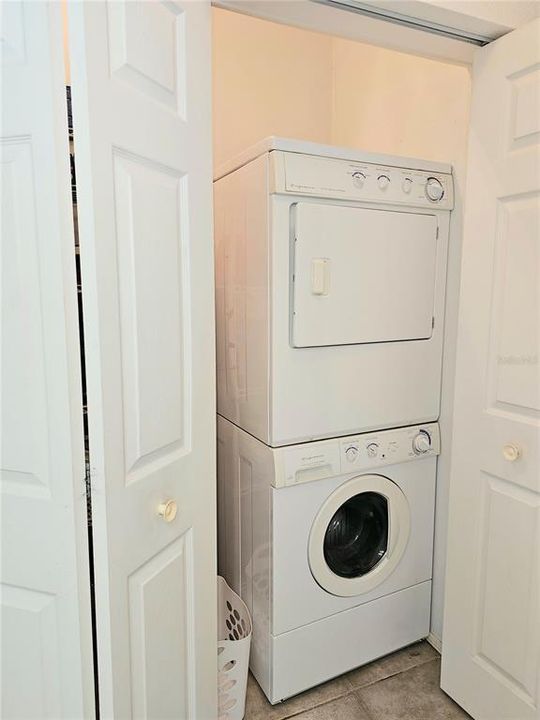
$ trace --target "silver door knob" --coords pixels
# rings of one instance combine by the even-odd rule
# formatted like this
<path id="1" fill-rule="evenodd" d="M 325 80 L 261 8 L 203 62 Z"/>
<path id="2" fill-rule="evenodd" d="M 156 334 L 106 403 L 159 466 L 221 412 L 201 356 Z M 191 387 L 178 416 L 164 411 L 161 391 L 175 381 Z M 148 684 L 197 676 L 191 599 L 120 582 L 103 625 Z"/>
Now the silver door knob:
<path id="1" fill-rule="evenodd" d="M 177 514 L 177 502 L 173 500 L 169 500 L 162 503 L 158 506 L 158 515 L 166 522 L 172 522 L 175 518 Z"/>
<path id="2" fill-rule="evenodd" d="M 503 450 L 503 455 L 504 459 L 510 462 L 513 462 L 520 458 L 521 454 L 522 454 L 521 449 L 517 444 L 513 443 L 509 443 L 504 445 Z"/>

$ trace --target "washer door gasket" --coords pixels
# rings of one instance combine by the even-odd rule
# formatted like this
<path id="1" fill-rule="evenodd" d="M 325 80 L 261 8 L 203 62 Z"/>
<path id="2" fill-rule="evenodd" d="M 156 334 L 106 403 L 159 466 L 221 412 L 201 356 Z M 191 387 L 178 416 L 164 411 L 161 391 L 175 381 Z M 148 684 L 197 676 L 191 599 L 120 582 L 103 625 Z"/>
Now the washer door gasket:
<path id="1" fill-rule="evenodd" d="M 395 483 L 385 476 L 368 474 L 355 477 L 343 483 L 324 502 L 313 523 L 309 537 L 308 554 L 310 569 L 314 578 L 322 588 L 337 596 L 355 596 L 371 591 L 391 574 L 399 562 L 407 545 L 410 531 L 410 512 L 406 496 Z"/>

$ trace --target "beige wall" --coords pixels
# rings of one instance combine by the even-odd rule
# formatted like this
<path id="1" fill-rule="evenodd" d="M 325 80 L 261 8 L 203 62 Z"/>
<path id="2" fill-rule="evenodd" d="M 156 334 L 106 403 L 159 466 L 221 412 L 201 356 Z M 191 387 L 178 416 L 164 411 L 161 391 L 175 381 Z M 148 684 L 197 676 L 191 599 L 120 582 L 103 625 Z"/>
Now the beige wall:
<path id="1" fill-rule="evenodd" d="M 338 39 L 334 41 L 333 50 L 333 143 L 402 155 L 453 162 L 459 161 L 465 156 L 467 137 L 470 88 L 469 70 L 461 66 L 443 63 L 350 41 Z"/>
<path id="2" fill-rule="evenodd" d="M 356 147 L 368 150 L 460 163 L 465 156 L 470 88 L 469 70 L 462 66 L 444 63 L 272 23 L 219 9 L 213 9 L 214 63 L 214 149 L 216 165 L 233 156 L 252 143 L 271 134 Z"/>
<path id="3" fill-rule="evenodd" d="M 216 166 L 237 154 L 251 144 L 271 134 L 328 143 L 331 134 L 332 110 L 330 100 L 332 93 L 332 37 L 325 36 L 271 23 L 228 11 L 213 8 L 213 51 L 214 160 Z"/>

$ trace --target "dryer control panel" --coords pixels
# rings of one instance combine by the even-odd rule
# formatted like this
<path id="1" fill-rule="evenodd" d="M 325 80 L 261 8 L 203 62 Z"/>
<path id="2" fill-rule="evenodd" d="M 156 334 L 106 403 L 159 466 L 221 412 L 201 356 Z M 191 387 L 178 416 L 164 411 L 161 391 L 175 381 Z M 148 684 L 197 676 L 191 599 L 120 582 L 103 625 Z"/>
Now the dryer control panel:
<path id="1" fill-rule="evenodd" d="M 273 192 L 308 196 L 333 198 L 374 203 L 387 203 L 434 208 L 440 210 L 451 210 L 454 204 L 452 175 L 441 171 L 384 165 L 376 163 L 313 156 L 286 152 L 275 151 L 271 153 L 273 172 Z"/>
<path id="2" fill-rule="evenodd" d="M 439 427 L 437 423 L 426 424 L 343 437 L 334 439 L 275 449 L 275 471 L 273 486 L 284 487 L 335 476 L 369 470 L 427 457 L 437 456 L 440 452 L 440 440 Z"/>

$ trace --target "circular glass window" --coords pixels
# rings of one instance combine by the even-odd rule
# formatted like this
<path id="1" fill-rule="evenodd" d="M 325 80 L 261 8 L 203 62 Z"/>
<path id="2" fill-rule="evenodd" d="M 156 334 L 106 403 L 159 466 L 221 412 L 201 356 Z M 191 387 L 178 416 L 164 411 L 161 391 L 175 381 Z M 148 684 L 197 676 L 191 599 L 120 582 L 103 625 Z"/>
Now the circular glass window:
<path id="1" fill-rule="evenodd" d="M 337 575 L 344 578 L 354 578 L 367 574 L 377 565 L 387 552 L 389 523 L 388 516 L 388 503 L 384 496 L 375 492 L 363 492 L 353 496 L 340 506 L 328 524 L 324 538 L 324 558 L 329 568 Z"/>

